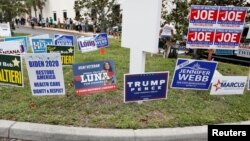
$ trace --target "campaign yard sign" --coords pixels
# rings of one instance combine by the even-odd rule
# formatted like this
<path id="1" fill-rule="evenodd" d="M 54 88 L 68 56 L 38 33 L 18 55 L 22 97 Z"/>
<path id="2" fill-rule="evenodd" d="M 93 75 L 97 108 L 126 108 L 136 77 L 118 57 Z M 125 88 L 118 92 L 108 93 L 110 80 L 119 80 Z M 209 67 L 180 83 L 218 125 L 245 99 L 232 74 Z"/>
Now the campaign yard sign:
<path id="1" fill-rule="evenodd" d="M 216 49 L 215 54 L 218 55 L 234 55 L 234 51 L 232 50 L 228 50 Z"/>
<path id="2" fill-rule="evenodd" d="M 28 48 L 28 44 L 27 37 L 25 36 L 20 36 L 16 37 L 9 37 L 5 38 L 5 41 L 21 41 L 24 48 L 24 52 L 27 52 Z"/>
<path id="3" fill-rule="evenodd" d="M 50 38 L 46 39 L 32 39 L 32 49 L 33 53 L 46 53 L 47 51 L 47 45 L 53 45 L 53 39 L 49 39 Z"/>
<path id="4" fill-rule="evenodd" d="M 245 86 L 246 88 L 247 77 L 245 76 L 222 76 L 217 78 L 213 81 L 211 90 L 210 94 L 213 95 L 229 95 L 240 94 L 244 94 Z"/>
<path id="5" fill-rule="evenodd" d="M 106 61 L 101 61 L 78 64 L 74 64 L 73 66 L 74 80 L 75 87 L 75 91 L 77 95 L 89 94 L 107 91 L 115 90 L 117 89 L 115 68 L 114 63 L 111 59 Z"/>
<path id="6" fill-rule="evenodd" d="M 248 84 L 247 88 L 250 92 L 250 72 L 249 70 L 248 82 Z"/>
<path id="7" fill-rule="evenodd" d="M 196 60 L 188 59 L 178 59 L 176 64 L 175 71 L 173 78 L 171 87 L 175 89 L 184 89 L 203 90 L 208 90 L 210 86 L 217 66 L 217 62 L 211 61 Z"/>
<path id="8" fill-rule="evenodd" d="M 58 34 L 54 35 L 54 44 L 57 46 L 74 46 L 74 36 L 72 35 L 61 35 Z"/>
<path id="9" fill-rule="evenodd" d="M 21 43 L 20 41 L 7 41 L 3 42 L 0 42 L 0 54 L 20 54 L 24 52 L 24 48 Z"/>
<path id="10" fill-rule="evenodd" d="M 0 85 L 10 85 L 14 86 L 23 87 L 23 76 L 22 61 L 22 57 L 18 55 L 14 55 L 0 54 Z"/>
<path id="11" fill-rule="evenodd" d="M 248 8 L 244 7 L 239 7 L 217 6 L 206 6 L 193 5 L 191 8 L 189 20 L 189 27 L 187 44 L 187 48 L 206 49 L 220 49 L 237 50 L 239 46 L 241 37 L 243 30 L 244 25 L 247 11 Z"/>
<path id="12" fill-rule="evenodd" d="M 244 25 L 246 16 L 247 14 L 248 7 L 234 7 L 224 6 L 220 6 L 220 9 L 218 15 L 217 28 L 223 28 L 236 29 L 243 30 Z"/>
<path id="13" fill-rule="evenodd" d="M 202 48 L 206 49 L 211 47 L 213 44 L 213 42 L 215 34 L 215 29 L 198 28 L 189 28 L 187 42 L 186 47 L 189 48 Z"/>
<path id="14" fill-rule="evenodd" d="M 217 29 L 216 31 L 214 43 L 214 47 L 212 48 L 216 48 L 221 49 L 219 48 L 228 49 L 238 49 L 238 48 L 240 44 L 240 42 L 242 30 L 225 29 Z"/>
<path id="15" fill-rule="evenodd" d="M 94 35 L 95 41 L 97 48 L 108 47 L 109 46 L 108 35 L 106 33 L 103 33 L 99 34 L 95 36 Z"/>
<path id="16" fill-rule="evenodd" d="M 248 58 L 250 58 L 250 45 L 249 44 L 247 45 L 241 44 L 239 47 L 237 54 L 237 56 Z"/>
<path id="17" fill-rule="evenodd" d="M 8 23 L 0 23 L 0 37 L 11 37 L 11 35 L 10 24 Z"/>
<path id="18" fill-rule="evenodd" d="M 82 53 L 94 51 L 98 50 L 97 46 L 95 42 L 95 38 L 91 36 L 90 37 L 86 37 L 82 36 L 80 38 L 79 36 L 77 40 L 78 48 Z"/>
<path id="19" fill-rule="evenodd" d="M 60 53 L 61 55 L 62 65 L 72 65 L 74 61 L 74 46 L 60 46 L 52 45 L 48 45 L 47 48 L 47 53 Z"/>
<path id="20" fill-rule="evenodd" d="M 87 52 L 95 51 L 99 49 L 100 48 L 107 47 L 109 46 L 108 35 L 106 33 L 102 33 L 100 34 L 88 37 L 86 37 L 82 36 L 77 38 L 78 49 L 82 52 L 84 53 Z"/>
<path id="21" fill-rule="evenodd" d="M 32 39 L 45 39 L 43 38 L 47 39 L 51 37 L 50 36 L 49 34 L 41 34 L 43 35 L 38 35 L 30 37 L 29 38 L 29 42 L 32 47 Z"/>
<path id="22" fill-rule="evenodd" d="M 248 82 L 248 89 L 250 92 L 250 77 L 249 75 Z"/>
<path id="23" fill-rule="evenodd" d="M 45 53 L 41 53 L 37 54 L 26 54 L 25 57 L 27 69 L 29 73 L 28 72 L 30 82 L 31 92 L 32 90 L 32 95 L 36 96 L 55 95 L 64 95 L 65 93 L 65 89 L 63 73 L 62 69 L 61 56 L 59 53 L 49 53 L 51 54 Z"/>
<path id="24" fill-rule="evenodd" d="M 169 72 L 153 72 L 153 73 L 133 74 L 125 74 L 124 77 L 124 102 L 128 102 L 145 101 L 150 100 L 165 99 L 167 98 L 168 86 Z"/>
<path id="25" fill-rule="evenodd" d="M 205 27 L 212 28 L 216 27 L 217 21 L 217 16 L 219 11 L 219 7 L 217 6 L 199 6 L 193 5 L 192 4 L 190 13 L 189 26 L 190 28 L 195 27 Z"/>

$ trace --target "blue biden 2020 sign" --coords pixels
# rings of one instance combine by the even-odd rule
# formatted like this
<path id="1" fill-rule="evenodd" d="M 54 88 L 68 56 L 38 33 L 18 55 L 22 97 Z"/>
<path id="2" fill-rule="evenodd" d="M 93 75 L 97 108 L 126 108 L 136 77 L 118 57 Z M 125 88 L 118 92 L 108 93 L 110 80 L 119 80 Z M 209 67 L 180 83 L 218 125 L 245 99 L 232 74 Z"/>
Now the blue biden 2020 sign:
<path id="1" fill-rule="evenodd" d="M 167 97 L 167 93 L 168 87 L 167 89 L 168 84 L 169 72 L 159 72 L 158 73 L 154 73 L 134 74 L 128 74 L 124 75 L 124 88 L 125 86 L 124 93 L 125 93 L 124 98 L 124 102 L 130 102 L 143 101 L 159 99 L 166 99 Z"/>
<path id="2" fill-rule="evenodd" d="M 209 61 L 196 60 L 188 59 L 178 59 L 176 64 L 175 73 L 173 77 L 172 84 L 172 88 L 180 89 L 184 89 L 203 90 L 208 90 L 211 84 L 212 79 L 217 66 L 217 62 Z"/>

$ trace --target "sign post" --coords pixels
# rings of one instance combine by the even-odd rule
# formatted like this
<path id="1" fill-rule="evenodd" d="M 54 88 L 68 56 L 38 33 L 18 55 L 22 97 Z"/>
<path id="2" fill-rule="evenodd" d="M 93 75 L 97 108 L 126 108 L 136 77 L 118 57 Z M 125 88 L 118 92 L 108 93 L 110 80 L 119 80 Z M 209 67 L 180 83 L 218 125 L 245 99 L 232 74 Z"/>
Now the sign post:
<path id="1" fill-rule="evenodd" d="M 145 71 L 145 62 L 146 52 L 153 53 L 157 53 L 158 51 L 158 45 L 160 26 L 160 20 L 161 12 L 162 0 L 138 0 L 134 1 L 130 0 L 128 0 L 123 2 L 123 21 L 122 25 L 123 29 L 122 36 L 122 47 L 130 48 L 130 73 L 144 73 Z M 140 7 L 140 10 L 138 10 L 138 7 Z"/>

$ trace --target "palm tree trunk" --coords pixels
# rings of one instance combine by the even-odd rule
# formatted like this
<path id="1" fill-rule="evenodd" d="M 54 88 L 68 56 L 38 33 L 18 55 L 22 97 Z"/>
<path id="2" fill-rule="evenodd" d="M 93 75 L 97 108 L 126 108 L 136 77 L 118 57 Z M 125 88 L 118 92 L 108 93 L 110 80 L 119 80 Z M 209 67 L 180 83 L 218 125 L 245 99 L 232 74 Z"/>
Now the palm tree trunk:
<path id="1" fill-rule="evenodd" d="M 34 10 L 35 14 L 36 19 L 37 17 L 37 10 Z"/>

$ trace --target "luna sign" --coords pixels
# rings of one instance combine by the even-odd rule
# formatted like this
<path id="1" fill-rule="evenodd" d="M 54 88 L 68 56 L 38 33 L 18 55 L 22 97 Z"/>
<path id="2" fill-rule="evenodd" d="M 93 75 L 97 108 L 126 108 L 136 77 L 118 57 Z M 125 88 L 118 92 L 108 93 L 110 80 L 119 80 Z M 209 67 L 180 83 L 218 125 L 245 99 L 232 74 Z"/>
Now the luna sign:
<path id="1" fill-rule="evenodd" d="M 74 64 L 73 67 L 74 74 L 75 90 L 77 95 L 89 94 L 101 92 L 105 91 L 116 90 L 117 88 L 116 81 L 116 75 L 114 66 L 114 62 L 111 60 L 106 60 L 108 61 L 103 61 L 93 62 L 81 64 Z"/>
<path id="2" fill-rule="evenodd" d="M 128 74 L 124 75 L 124 102 L 133 102 L 144 101 L 161 99 L 165 99 L 167 98 L 168 84 L 169 72 L 158 72 L 157 73 L 153 73 L 133 74 Z"/>
<path id="3" fill-rule="evenodd" d="M 212 79 L 214 75 L 217 66 L 217 62 L 209 61 L 196 60 L 188 59 L 178 59 L 176 65 L 175 72 L 173 78 L 171 87 L 177 89 L 184 89 L 203 90 L 208 90 L 211 84 Z"/>

